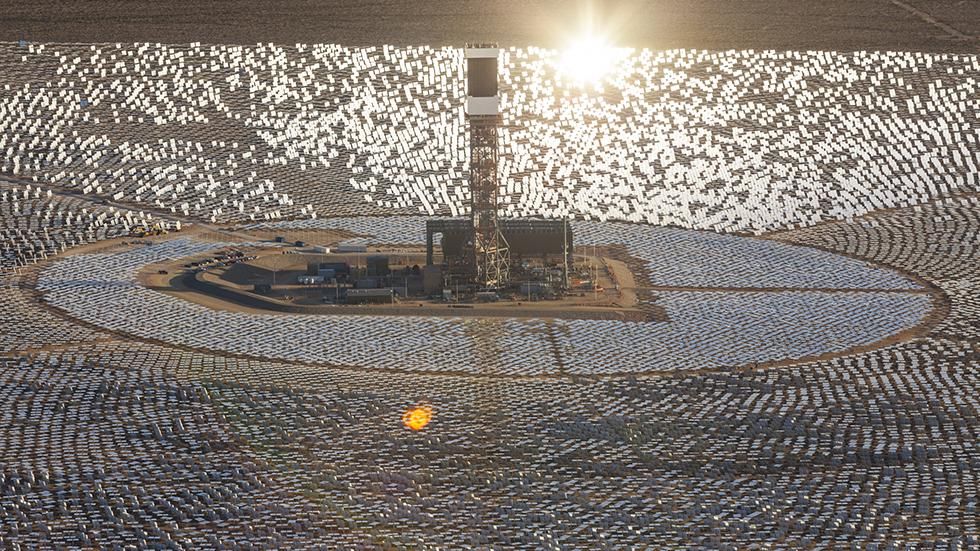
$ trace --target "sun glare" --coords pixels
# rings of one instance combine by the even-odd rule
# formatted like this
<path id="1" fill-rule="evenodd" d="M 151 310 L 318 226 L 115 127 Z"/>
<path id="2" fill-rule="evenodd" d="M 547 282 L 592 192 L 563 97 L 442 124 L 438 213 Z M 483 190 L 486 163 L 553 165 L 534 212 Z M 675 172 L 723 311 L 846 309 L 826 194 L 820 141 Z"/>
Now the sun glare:
<path id="1" fill-rule="evenodd" d="M 614 47 L 601 37 L 593 35 L 587 35 L 573 42 L 562 51 L 558 60 L 558 73 L 578 86 L 597 85 L 607 76 L 628 53 L 627 49 Z"/>
<path id="2" fill-rule="evenodd" d="M 419 431 L 426 427 L 432 419 L 433 409 L 427 405 L 420 405 L 411 408 L 405 411 L 402 416 L 402 421 L 405 427 L 415 431 Z"/>

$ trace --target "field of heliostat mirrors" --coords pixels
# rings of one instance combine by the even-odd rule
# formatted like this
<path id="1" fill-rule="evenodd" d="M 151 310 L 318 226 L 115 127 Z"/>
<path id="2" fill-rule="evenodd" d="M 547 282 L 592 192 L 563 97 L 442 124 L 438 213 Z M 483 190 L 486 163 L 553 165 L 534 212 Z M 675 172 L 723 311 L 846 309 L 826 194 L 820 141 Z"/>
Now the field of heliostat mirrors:
<path id="1" fill-rule="evenodd" d="M 571 218 L 577 245 L 613 246 L 636 264 L 647 289 L 638 300 L 664 309 L 669 321 L 286 315 L 216 310 L 143 286 L 136 276 L 147 264 L 251 245 L 249 232 L 343 230 L 347 244 L 420 246 L 426 217 L 466 216 L 469 199 L 462 49 L 414 47 L 348 48 L 336 45 L 2 44 L 0 55 L 0 548 L 135 547 L 652 548 L 675 547 L 745 548 L 970 549 L 980 546 L 980 55 L 877 52 L 635 50 L 599 86 L 574 86 L 561 77 L 553 50 L 508 48 L 501 57 L 501 217 Z M 419 403 L 432 408 L 432 421 L 422 431 L 407 430 L 401 414 Z M 147 240 L 130 238 L 133 228 L 158 225 L 173 229 Z"/>

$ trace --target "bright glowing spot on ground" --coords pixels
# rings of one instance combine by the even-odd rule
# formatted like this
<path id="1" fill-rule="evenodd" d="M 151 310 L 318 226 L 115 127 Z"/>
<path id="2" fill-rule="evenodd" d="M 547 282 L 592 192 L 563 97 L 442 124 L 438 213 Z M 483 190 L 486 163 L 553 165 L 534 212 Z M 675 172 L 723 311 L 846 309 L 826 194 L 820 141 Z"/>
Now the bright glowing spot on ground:
<path id="1" fill-rule="evenodd" d="M 431 420 L 433 412 L 432 407 L 425 405 L 421 405 L 410 408 L 402 414 L 402 421 L 405 426 L 413 431 L 417 431 L 421 430 L 427 426 Z"/>
<path id="2" fill-rule="evenodd" d="M 591 85 L 598 85 L 617 65 L 629 53 L 629 49 L 613 47 L 601 37 L 589 35 L 577 40 L 564 49 L 558 60 L 557 68 L 559 75 L 580 86 Z"/>

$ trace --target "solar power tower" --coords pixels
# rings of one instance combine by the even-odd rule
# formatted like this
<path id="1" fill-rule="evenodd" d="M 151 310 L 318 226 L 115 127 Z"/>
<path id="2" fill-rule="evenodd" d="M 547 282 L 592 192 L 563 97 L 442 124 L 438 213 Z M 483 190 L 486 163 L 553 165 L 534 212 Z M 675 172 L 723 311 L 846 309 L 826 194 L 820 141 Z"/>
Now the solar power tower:
<path id="1" fill-rule="evenodd" d="M 506 285 L 509 278 L 509 265 L 510 261 L 508 245 L 500 230 L 497 216 L 499 187 L 497 130 L 500 122 L 498 86 L 498 65 L 499 49 L 496 44 L 468 44 L 464 50 L 467 63 L 467 90 L 466 111 L 469 128 L 470 144 L 470 173 L 471 217 L 473 233 L 471 260 L 475 268 L 476 283 L 485 288 L 498 288 Z"/>

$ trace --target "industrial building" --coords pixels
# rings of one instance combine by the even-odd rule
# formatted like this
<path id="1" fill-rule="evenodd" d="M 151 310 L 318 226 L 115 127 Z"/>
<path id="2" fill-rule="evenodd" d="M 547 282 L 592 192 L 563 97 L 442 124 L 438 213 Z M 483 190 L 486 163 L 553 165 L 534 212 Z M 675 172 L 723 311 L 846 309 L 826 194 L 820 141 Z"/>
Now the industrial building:
<path id="1" fill-rule="evenodd" d="M 567 279 L 567 269 L 573 264 L 573 233 L 571 227 L 566 220 L 522 219 L 499 219 L 498 224 L 502 235 L 509 246 L 509 254 L 512 269 L 516 269 L 516 265 L 525 260 L 538 260 L 544 263 L 553 262 L 562 267 L 565 273 L 563 279 Z M 441 235 L 442 265 L 447 280 L 462 281 L 466 279 L 466 269 L 453 271 L 459 267 L 465 265 L 470 245 L 472 230 L 467 219 L 435 219 L 426 221 L 426 264 L 430 266 L 434 265 L 435 255 L 434 235 Z"/>
<path id="2" fill-rule="evenodd" d="M 351 305 L 362 304 L 386 304 L 394 302 L 394 290 L 390 288 L 382 288 L 378 289 L 346 289 L 346 303 Z"/>

